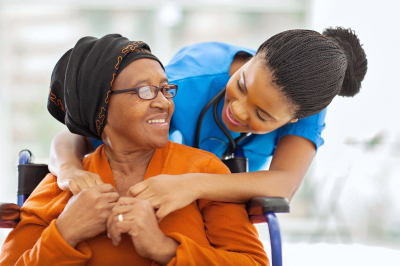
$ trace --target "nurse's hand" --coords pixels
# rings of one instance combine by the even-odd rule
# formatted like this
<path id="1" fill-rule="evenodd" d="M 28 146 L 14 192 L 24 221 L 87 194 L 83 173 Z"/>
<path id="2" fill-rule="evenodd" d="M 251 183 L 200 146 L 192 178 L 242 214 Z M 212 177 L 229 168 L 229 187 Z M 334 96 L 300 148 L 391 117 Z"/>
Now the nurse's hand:
<path id="1" fill-rule="evenodd" d="M 100 185 L 104 183 L 99 175 L 86 171 L 77 168 L 72 165 L 64 165 L 60 167 L 59 172 L 57 179 L 58 186 L 63 190 L 69 190 L 75 195 L 85 189 L 90 188 L 94 186 Z"/>
<path id="2" fill-rule="evenodd" d="M 164 235 L 164 234 L 159 227 L 154 212 L 154 210 L 148 201 L 136 199 L 131 197 L 121 197 L 118 201 L 116 205 L 112 210 L 107 222 L 108 235 L 112 240 L 114 245 L 118 245 L 121 240 L 121 234 L 126 233 L 130 235 L 136 251 L 141 256 L 153 260 L 163 265 L 167 265 L 176 255 L 176 250 L 179 244 L 171 238 Z"/>
<path id="3" fill-rule="evenodd" d="M 127 196 L 135 197 L 135 198 L 149 201 L 152 207 L 157 210 L 156 213 L 157 220 L 160 221 L 170 213 L 189 205 L 200 197 L 200 192 L 199 188 L 196 184 L 196 174 L 168 175 L 163 174 L 148 179 L 136 184 L 129 189 Z"/>

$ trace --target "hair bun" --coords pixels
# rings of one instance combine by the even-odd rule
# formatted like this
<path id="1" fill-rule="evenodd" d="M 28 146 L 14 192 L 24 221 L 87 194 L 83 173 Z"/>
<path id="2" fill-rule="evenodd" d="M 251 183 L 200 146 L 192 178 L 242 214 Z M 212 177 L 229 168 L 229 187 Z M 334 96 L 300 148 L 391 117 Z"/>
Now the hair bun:
<path id="1" fill-rule="evenodd" d="M 346 29 L 341 27 L 337 27 L 335 28 L 328 28 L 324 30 L 323 35 L 328 37 L 340 46 L 342 50 L 346 53 L 348 64 L 345 75 L 342 87 L 338 94 L 341 96 L 352 97 L 360 91 L 361 85 L 367 71 L 367 62 L 366 55 L 355 32 L 350 29 Z"/>

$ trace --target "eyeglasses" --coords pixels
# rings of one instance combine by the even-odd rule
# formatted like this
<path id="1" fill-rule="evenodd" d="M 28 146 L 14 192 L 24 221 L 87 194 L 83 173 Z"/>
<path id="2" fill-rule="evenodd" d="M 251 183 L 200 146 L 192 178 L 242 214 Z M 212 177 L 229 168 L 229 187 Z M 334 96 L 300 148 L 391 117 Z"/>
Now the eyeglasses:
<path id="1" fill-rule="evenodd" d="M 159 87 L 158 87 L 154 85 L 148 85 L 130 89 L 114 91 L 111 92 L 111 94 L 116 94 L 130 92 L 136 93 L 140 99 L 147 100 L 151 100 L 157 97 L 159 91 L 161 90 L 161 91 L 166 98 L 172 98 L 176 96 L 177 92 L 178 86 L 174 84 L 169 84 Z"/>

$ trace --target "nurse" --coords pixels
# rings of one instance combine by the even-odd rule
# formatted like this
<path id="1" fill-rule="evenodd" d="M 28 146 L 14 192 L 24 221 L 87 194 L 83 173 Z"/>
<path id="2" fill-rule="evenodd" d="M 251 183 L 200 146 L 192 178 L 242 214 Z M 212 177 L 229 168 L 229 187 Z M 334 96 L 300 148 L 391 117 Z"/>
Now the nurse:
<path id="1" fill-rule="evenodd" d="M 309 30 L 290 30 L 275 35 L 262 44 L 257 51 L 247 48 L 221 43 L 203 43 L 185 47 L 175 55 L 165 69 L 170 83 L 178 85 L 179 95 L 174 99 L 176 111 L 172 119 L 170 129 L 170 138 L 191 146 L 195 146 L 213 153 L 219 157 L 229 155 L 230 148 L 228 139 L 218 126 L 213 114 L 212 108 L 205 113 L 197 139 L 196 128 L 200 114 L 207 103 L 220 93 L 225 93 L 218 105 L 218 117 L 249 161 L 249 172 L 223 175 L 200 173 L 192 173 L 181 175 L 161 175 L 137 184 L 130 189 L 128 194 L 135 197 L 148 200 L 155 209 L 157 218 L 161 219 L 171 212 L 186 206 L 200 198 L 216 201 L 244 203 L 250 199 L 259 196 L 292 198 L 303 180 L 319 147 L 324 143 L 321 133 L 325 126 L 326 108 L 336 95 L 351 97 L 358 93 L 367 70 L 367 61 L 365 53 L 358 38 L 352 30 L 341 28 L 328 28 L 322 34 Z M 61 189 L 70 190 L 75 194 L 86 188 L 102 183 L 100 176 L 82 170 L 81 158 L 99 145 L 96 140 L 90 140 L 63 130 L 54 138 L 52 143 L 49 166 L 50 171 L 58 177 L 58 183 Z M 268 170 L 263 170 L 271 156 L 273 156 Z M 162 123 L 162 121 L 148 121 L 152 123 Z"/>

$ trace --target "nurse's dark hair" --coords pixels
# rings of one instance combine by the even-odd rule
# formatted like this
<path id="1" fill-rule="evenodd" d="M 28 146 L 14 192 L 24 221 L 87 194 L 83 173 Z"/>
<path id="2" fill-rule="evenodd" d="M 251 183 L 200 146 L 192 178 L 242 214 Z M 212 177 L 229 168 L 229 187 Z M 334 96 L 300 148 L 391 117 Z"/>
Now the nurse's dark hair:
<path id="1" fill-rule="evenodd" d="M 293 106 L 294 118 L 302 118 L 316 114 L 328 106 L 336 95 L 352 97 L 360 91 L 362 81 L 367 71 L 367 62 L 366 55 L 355 32 L 350 29 L 338 28 L 328 28 L 321 34 L 311 30 L 290 30 L 275 35 L 262 44 L 255 55 L 264 60 L 267 68 L 271 71 L 273 84 L 282 92 L 288 101 Z"/>

